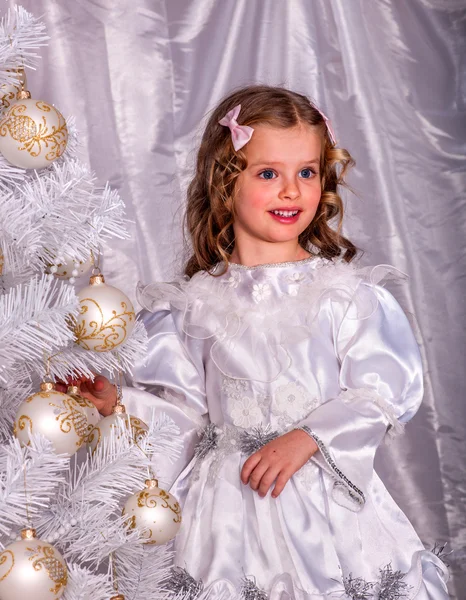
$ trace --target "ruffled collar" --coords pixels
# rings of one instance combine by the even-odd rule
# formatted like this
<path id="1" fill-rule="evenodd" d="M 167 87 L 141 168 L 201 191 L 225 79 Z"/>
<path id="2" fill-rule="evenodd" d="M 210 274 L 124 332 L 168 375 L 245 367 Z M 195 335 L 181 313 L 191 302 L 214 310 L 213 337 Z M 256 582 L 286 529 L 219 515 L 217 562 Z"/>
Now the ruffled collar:
<path id="1" fill-rule="evenodd" d="M 212 360 L 225 375 L 234 378 L 244 378 L 244 371 L 237 371 L 238 361 L 233 360 L 247 345 L 250 355 L 259 357 L 254 369 L 254 380 L 266 382 L 275 380 L 289 365 L 291 360 L 287 348 L 291 344 L 312 336 L 318 321 L 317 317 L 324 301 L 330 300 L 348 305 L 353 300 L 356 304 L 358 318 L 368 318 L 376 309 L 378 300 L 371 287 L 387 277 L 400 272 L 388 265 L 361 268 L 341 261 L 330 261 L 319 257 L 296 262 L 245 268 L 238 265 L 231 266 L 224 274 L 217 276 L 204 272 L 199 272 L 189 280 L 138 286 L 138 299 L 142 306 L 153 312 L 162 308 L 180 312 L 181 329 L 188 337 L 213 340 L 210 352 Z M 271 359 L 266 368 L 262 368 L 261 359 L 266 355 Z M 360 282 L 371 284 L 361 289 Z"/>
<path id="2" fill-rule="evenodd" d="M 341 260 L 332 261 L 317 257 L 310 257 L 299 261 L 265 264 L 250 267 L 234 263 L 230 264 L 226 272 L 220 275 L 224 264 L 217 265 L 210 274 L 203 272 L 196 274 L 191 281 L 194 287 L 207 285 L 222 296 L 226 294 L 236 296 L 239 305 L 259 305 L 265 303 L 269 304 L 277 301 L 282 302 L 288 297 L 296 297 L 301 287 L 310 284 L 316 278 L 316 271 L 326 266 L 344 264 Z"/>

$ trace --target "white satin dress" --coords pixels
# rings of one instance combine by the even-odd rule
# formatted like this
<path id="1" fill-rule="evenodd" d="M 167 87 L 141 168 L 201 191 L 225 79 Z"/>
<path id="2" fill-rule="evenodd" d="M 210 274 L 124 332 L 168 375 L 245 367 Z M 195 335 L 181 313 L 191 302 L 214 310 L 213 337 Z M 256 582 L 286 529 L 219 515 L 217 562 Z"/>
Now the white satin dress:
<path id="1" fill-rule="evenodd" d="M 183 442 L 183 456 L 159 476 L 182 505 L 183 523 L 175 541 L 176 567 L 198 584 L 198 598 L 244 598 L 276 600 L 373 599 L 446 600 L 448 569 L 436 555 L 425 549 L 406 516 L 396 504 L 373 469 L 374 454 L 385 436 L 399 433 L 417 411 L 424 394 L 420 353 L 407 319 L 396 300 L 380 283 L 393 270 L 389 267 L 360 268 L 338 261 L 311 258 L 300 261 L 255 267 L 231 265 L 226 273 L 216 278 L 204 272 L 176 283 L 139 286 L 139 299 L 145 309 L 140 313 L 149 333 L 149 354 L 145 363 L 136 366 L 132 386 L 124 388 L 124 402 L 131 413 L 149 421 L 153 407 L 170 416 L 179 427 Z M 319 451 L 291 478 L 278 498 L 263 497 L 239 480 L 242 466 L 248 456 L 273 437 L 300 426 L 318 443 Z"/>

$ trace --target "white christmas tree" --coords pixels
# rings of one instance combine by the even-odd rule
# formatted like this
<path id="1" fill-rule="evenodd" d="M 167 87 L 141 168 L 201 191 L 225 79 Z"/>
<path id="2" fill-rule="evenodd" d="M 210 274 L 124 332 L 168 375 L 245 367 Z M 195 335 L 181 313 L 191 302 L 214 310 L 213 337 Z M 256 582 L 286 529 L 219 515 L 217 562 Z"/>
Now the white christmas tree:
<path id="1" fill-rule="evenodd" d="M 85 313 L 93 309 L 76 292 L 73 281 L 89 265 L 102 289 L 103 284 L 98 266 L 103 242 L 113 237 L 126 238 L 123 202 L 116 191 L 97 185 L 94 175 L 77 157 L 77 135 L 72 118 L 65 120 L 53 106 L 27 93 L 24 72 L 38 65 L 38 49 L 48 41 L 43 24 L 19 6 L 9 11 L 0 24 L 0 478 L 0 599 L 19 598 L 81 600 L 107 600 L 112 597 L 125 600 L 192 599 L 201 591 L 182 569 L 173 569 L 171 546 L 146 544 L 150 532 L 122 514 L 122 508 L 134 493 L 153 493 L 157 464 L 178 458 L 177 427 L 164 415 L 154 415 L 147 427 L 135 424 L 122 410 L 113 415 L 113 425 L 90 453 L 84 446 L 76 453 L 74 446 L 92 441 L 96 426 L 96 410 L 77 395 L 58 396 L 51 383 L 104 371 L 111 378 L 129 370 L 136 359 L 145 352 L 146 332 L 129 307 L 105 324 L 110 331 L 99 338 L 85 324 Z M 53 403 L 55 420 L 60 422 L 60 436 L 72 432 L 78 440 L 70 451 L 58 453 L 58 434 L 35 430 L 35 425 Z M 109 301 L 121 302 L 121 292 L 108 286 Z M 29 413 L 18 417 L 18 410 L 23 404 L 36 411 L 34 421 Z M 132 333 L 122 339 L 121 332 L 131 320 Z M 173 512 L 178 515 L 180 509 L 171 498 Z M 66 405 L 67 414 L 51 400 Z M 57 551 L 65 558 L 64 566 Z M 30 537 L 36 529 L 37 539 Z"/>

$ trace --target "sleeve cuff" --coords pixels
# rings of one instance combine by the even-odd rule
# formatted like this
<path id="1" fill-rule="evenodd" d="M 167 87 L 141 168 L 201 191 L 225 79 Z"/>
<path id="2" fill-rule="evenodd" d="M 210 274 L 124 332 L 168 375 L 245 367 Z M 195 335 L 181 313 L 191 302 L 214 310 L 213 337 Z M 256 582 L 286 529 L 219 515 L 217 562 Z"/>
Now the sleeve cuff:
<path id="1" fill-rule="evenodd" d="M 364 494 L 337 466 L 324 442 L 319 437 L 308 425 L 303 425 L 296 428 L 302 430 L 315 440 L 320 452 L 320 456 L 315 455 L 310 459 L 315 461 L 321 467 L 334 479 L 334 483 L 332 495 L 338 503 L 354 511 L 358 511 L 365 505 L 365 498 Z"/>

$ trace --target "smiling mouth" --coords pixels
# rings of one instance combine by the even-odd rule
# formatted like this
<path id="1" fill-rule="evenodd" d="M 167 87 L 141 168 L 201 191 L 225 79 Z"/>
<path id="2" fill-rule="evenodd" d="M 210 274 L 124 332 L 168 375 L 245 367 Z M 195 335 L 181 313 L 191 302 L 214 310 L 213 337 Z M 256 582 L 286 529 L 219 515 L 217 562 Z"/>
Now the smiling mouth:
<path id="1" fill-rule="evenodd" d="M 273 211 L 268 211 L 277 216 L 286 217 L 288 217 L 287 218 L 296 216 L 300 211 L 298 210 L 271 210 Z"/>

